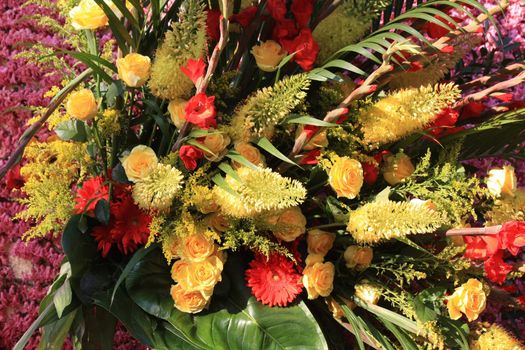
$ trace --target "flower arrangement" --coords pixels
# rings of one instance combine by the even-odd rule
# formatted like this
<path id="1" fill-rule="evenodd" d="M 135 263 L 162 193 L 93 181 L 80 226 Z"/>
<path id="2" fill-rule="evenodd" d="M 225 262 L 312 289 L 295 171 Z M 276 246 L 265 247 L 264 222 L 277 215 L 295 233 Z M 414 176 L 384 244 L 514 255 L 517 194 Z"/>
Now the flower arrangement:
<path id="1" fill-rule="evenodd" d="M 472 324 L 484 310 L 491 297 L 505 294 L 495 286 L 521 277 L 523 272 L 503 259 L 518 255 L 525 242 L 522 193 L 512 168 L 493 169 L 487 178 L 477 178 L 461 162 L 483 155 L 523 158 L 523 108 L 509 99 L 507 90 L 524 82 L 524 66 L 517 63 L 472 81 L 446 81 L 457 62 L 479 42 L 484 26 L 506 9 L 506 2 L 488 9 L 474 1 L 431 1 L 420 4 L 378 1 L 329 2 L 308 0 L 204 3 L 198 0 L 179 2 L 82 0 L 56 3 L 66 18 L 65 27 L 43 15 L 38 20 L 65 31 L 72 49 L 53 51 L 38 45 L 26 56 L 63 66 L 69 78 L 47 93 L 53 98 L 48 108 L 42 108 L 0 174 L 4 175 L 21 159 L 25 210 L 16 217 L 34 222 L 23 239 L 38 238 L 50 232 L 61 236 L 65 257 L 60 273 L 42 302 L 40 317 L 14 348 L 23 348 L 33 330 L 43 326 L 43 343 L 70 334 L 74 341 L 104 347 L 112 336 L 107 333 L 117 319 L 144 345 L 156 348 L 329 348 L 350 342 L 380 348 L 484 348 L 497 337 L 519 349 L 522 345 L 503 329 Z M 469 118 L 472 105 L 489 98 L 500 101 Z M 56 134 L 41 142 L 31 138 L 45 125 Z M 452 9 L 473 18 L 465 27 L 451 16 Z M 64 65 L 66 55 L 82 64 Z M 95 308 L 96 325 L 88 318 Z M 510 305 L 519 303 L 507 295 Z"/>

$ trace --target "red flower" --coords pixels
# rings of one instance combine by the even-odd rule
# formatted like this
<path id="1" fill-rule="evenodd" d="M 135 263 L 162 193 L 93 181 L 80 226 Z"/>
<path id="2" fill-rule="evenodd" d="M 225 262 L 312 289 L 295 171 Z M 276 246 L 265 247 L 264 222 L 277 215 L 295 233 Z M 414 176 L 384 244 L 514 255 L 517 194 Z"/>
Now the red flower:
<path id="1" fill-rule="evenodd" d="M 299 162 L 299 165 L 314 165 L 318 163 L 317 157 L 319 157 L 321 153 L 320 149 L 315 149 L 307 153 L 303 156 Z"/>
<path id="2" fill-rule="evenodd" d="M 110 205 L 110 223 L 106 226 L 97 226 L 92 230 L 92 234 L 98 243 L 98 248 L 102 253 L 103 257 L 107 256 L 111 248 L 116 245 L 121 252 L 126 255 L 136 250 L 138 246 L 146 243 L 150 232 L 149 225 L 151 222 L 151 217 L 139 209 L 133 202 L 129 189 L 121 187 L 115 187 L 114 199 Z"/>
<path id="3" fill-rule="evenodd" d="M 271 306 L 285 306 L 294 300 L 302 291 L 301 276 L 294 268 L 293 262 L 281 255 L 274 253 L 268 258 L 262 254 L 258 253 L 250 263 L 250 268 L 246 270 L 246 276 L 247 284 L 251 289 L 253 294 L 261 303 Z"/>
<path id="4" fill-rule="evenodd" d="M 276 24 L 273 29 L 272 36 L 273 39 L 279 42 L 283 39 L 292 39 L 298 34 L 298 30 L 294 21 L 290 19 L 284 19 Z"/>
<path id="5" fill-rule="evenodd" d="M 513 99 L 513 95 L 510 93 L 496 93 L 489 95 L 503 102 L 511 102 Z"/>
<path id="6" fill-rule="evenodd" d="M 517 302 L 521 305 L 522 305 L 521 309 L 524 310 L 525 310 L 525 295 L 518 297 L 515 298 Z"/>
<path id="7" fill-rule="evenodd" d="M 297 64 L 299 64 L 303 70 L 308 71 L 312 69 L 316 59 L 319 52 L 319 46 L 313 39 L 311 31 L 308 29 L 301 29 L 299 35 L 292 40 L 282 40 L 283 47 L 290 53 L 297 52 L 293 58 Z"/>
<path id="8" fill-rule="evenodd" d="M 267 9 L 271 16 L 277 21 L 281 21 L 285 20 L 285 16 L 287 11 L 286 4 L 286 0 L 268 0 L 267 3 Z"/>
<path id="9" fill-rule="evenodd" d="M 440 38 L 445 35 L 447 35 L 450 31 L 447 29 L 435 23 L 431 22 L 427 22 L 423 27 L 423 28 L 432 39 L 436 39 Z M 445 24 L 449 26 L 450 28 L 455 29 L 455 25 L 445 20 L 439 16 L 434 16 L 436 19 Z"/>
<path id="10" fill-rule="evenodd" d="M 509 221 L 511 222 L 504 223 L 498 235 L 500 239 L 502 249 L 507 249 L 512 255 L 516 256 L 519 252 L 520 248 L 525 246 L 525 221 Z"/>
<path id="11" fill-rule="evenodd" d="M 373 162 L 365 162 L 361 163 L 363 170 L 363 175 L 365 183 L 369 185 L 372 185 L 377 181 L 379 173 L 379 167 L 377 163 Z"/>
<path id="12" fill-rule="evenodd" d="M 206 20 L 207 32 L 208 35 L 212 40 L 217 41 L 220 39 L 220 27 L 219 29 L 220 24 L 221 12 L 218 10 L 211 10 L 211 9 L 207 11 L 207 16 Z"/>
<path id="13" fill-rule="evenodd" d="M 240 25 L 244 28 L 245 28 L 252 22 L 256 15 L 257 11 L 257 6 L 250 6 L 241 11 L 240 13 L 232 15 L 230 18 L 230 22 L 234 23 L 238 23 Z"/>
<path id="14" fill-rule="evenodd" d="M 180 69 L 187 77 L 191 79 L 196 87 L 204 75 L 206 65 L 203 59 L 199 58 L 198 60 L 188 59 L 186 66 L 181 66 Z"/>
<path id="15" fill-rule="evenodd" d="M 197 167 L 197 160 L 203 158 L 204 154 L 201 150 L 196 147 L 188 145 L 185 145 L 180 148 L 179 152 L 179 156 L 183 162 L 187 170 L 192 171 L 196 169 Z"/>
<path id="16" fill-rule="evenodd" d="M 437 137 L 442 135 L 445 130 L 449 128 L 454 126 L 458 119 L 459 113 L 455 110 L 451 108 L 444 108 L 436 117 L 429 127 L 429 131 L 433 136 Z"/>
<path id="17" fill-rule="evenodd" d="M 319 126 L 311 125 L 304 125 L 303 131 L 305 132 L 308 138 L 309 139 L 315 135 L 315 134 L 320 128 Z"/>
<path id="18" fill-rule="evenodd" d="M 484 266 L 485 271 L 487 276 L 489 280 L 495 283 L 502 284 L 505 282 L 508 273 L 513 269 L 511 265 L 505 263 L 502 258 L 503 256 L 503 251 L 500 250 L 494 255 L 485 261 Z"/>
<path id="19" fill-rule="evenodd" d="M 410 62 L 410 69 L 409 67 L 408 72 L 416 72 L 424 68 L 423 64 L 420 62 L 416 61 L 414 62 Z"/>
<path id="20" fill-rule="evenodd" d="M 313 0 L 293 0 L 291 7 L 291 10 L 296 20 L 299 27 L 302 28 L 308 28 L 309 23 L 313 12 Z"/>
<path id="21" fill-rule="evenodd" d="M 185 116 L 187 121 L 198 126 L 203 129 L 207 129 L 211 127 L 215 127 L 217 126 L 215 118 L 216 116 L 216 110 L 214 104 L 215 96 L 208 97 L 205 93 L 199 93 L 191 98 L 188 102 L 185 108 Z"/>
<path id="22" fill-rule="evenodd" d="M 463 236 L 466 246 L 465 257 L 471 259 L 479 259 L 484 260 L 494 255 L 500 249 L 500 245 L 498 237 L 494 235 L 487 235 L 483 236 Z"/>
<path id="23" fill-rule="evenodd" d="M 77 189 L 76 194 L 75 201 L 75 205 L 74 209 L 76 214 L 80 214 L 85 212 L 92 213 L 95 209 L 97 202 L 102 199 L 109 200 L 108 186 L 103 182 L 105 182 L 104 177 L 98 176 L 89 179 L 83 182 L 81 187 Z"/>
<path id="24" fill-rule="evenodd" d="M 474 101 L 469 103 L 462 108 L 460 118 L 463 119 L 467 119 L 478 118 L 481 114 L 486 108 L 486 107 L 483 103 Z"/>
<path id="25" fill-rule="evenodd" d="M 9 190 L 18 189 L 19 189 L 24 186 L 25 180 L 21 175 L 20 172 L 20 168 L 21 168 L 20 164 L 17 164 L 17 165 L 9 170 L 6 175 L 6 185 Z"/>

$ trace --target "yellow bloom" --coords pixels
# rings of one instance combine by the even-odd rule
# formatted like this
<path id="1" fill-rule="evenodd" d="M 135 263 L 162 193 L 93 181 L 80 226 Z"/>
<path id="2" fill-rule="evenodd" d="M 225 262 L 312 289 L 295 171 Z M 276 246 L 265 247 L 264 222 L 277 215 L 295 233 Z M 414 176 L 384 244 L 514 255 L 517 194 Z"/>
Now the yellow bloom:
<path id="1" fill-rule="evenodd" d="M 172 279 L 176 282 L 180 282 L 186 280 L 187 280 L 188 276 L 189 266 L 190 268 L 190 262 L 184 259 L 178 259 L 173 265 L 171 271 L 171 275 Z"/>
<path id="2" fill-rule="evenodd" d="M 262 167 L 266 167 L 265 158 L 258 149 L 249 143 L 241 143 L 243 142 L 235 144 L 234 149 L 242 156 L 255 165 Z M 234 162 L 233 161 L 232 166 L 236 169 L 242 166 L 240 163 Z"/>
<path id="3" fill-rule="evenodd" d="M 200 291 L 206 294 L 211 294 L 215 286 L 221 279 L 221 275 L 223 268 L 223 263 L 219 257 L 213 255 L 201 261 L 188 263 L 186 278 L 178 281 L 180 286 L 186 290 L 190 291 Z"/>
<path id="4" fill-rule="evenodd" d="M 305 232 L 306 224 L 306 219 L 302 213 L 299 207 L 290 207 L 292 208 L 285 209 L 279 216 L 275 225 L 277 227 L 272 230 L 275 237 L 281 240 L 288 242 L 292 242 L 299 236 Z"/>
<path id="5" fill-rule="evenodd" d="M 330 262 L 324 263 L 316 263 L 311 266 L 306 267 L 303 272 L 303 283 L 307 291 L 308 295 L 308 299 L 315 299 L 320 296 L 325 297 L 329 296 L 333 289 L 333 283 L 335 271 L 334 265 Z"/>
<path id="6" fill-rule="evenodd" d="M 124 57 L 117 59 L 116 64 L 118 71 L 119 78 L 125 82 L 127 86 L 132 87 L 140 87 L 146 82 L 150 75 L 151 61 L 149 57 L 141 55 L 137 53 L 130 53 Z"/>
<path id="7" fill-rule="evenodd" d="M 370 264 L 373 258 L 373 252 L 372 248 L 368 247 L 363 247 L 352 245 L 347 247 L 345 251 L 343 256 L 346 263 L 346 268 L 355 268 L 359 270 L 363 270 L 367 268 Z"/>
<path id="8" fill-rule="evenodd" d="M 213 131 L 205 137 L 203 141 L 203 145 L 209 149 L 212 153 L 205 151 L 204 154 L 205 158 L 210 161 L 217 161 L 221 159 L 227 151 L 227 147 L 230 143 L 231 140 L 229 136 L 223 133 L 215 132 L 215 134 Z"/>
<path id="9" fill-rule="evenodd" d="M 335 239 L 335 233 L 326 232 L 318 229 L 314 229 L 309 231 L 308 230 L 307 240 L 308 254 L 319 254 L 325 256 L 332 247 Z"/>
<path id="10" fill-rule="evenodd" d="M 166 210 L 170 208 L 175 197 L 181 189 L 183 177 L 182 173 L 176 168 L 169 165 L 159 163 L 153 168 L 148 176 L 142 178 L 134 184 L 132 194 L 134 201 L 140 208 L 148 210 L 156 209 L 157 210 Z"/>
<path id="11" fill-rule="evenodd" d="M 487 185 L 488 188 L 491 193 L 496 196 L 500 196 L 503 194 L 513 196 L 516 190 L 517 186 L 517 178 L 513 167 L 507 165 L 500 168 L 491 169 L 488 174 Z"/>
<path id="12" fill-rule="evenodd" d="M 401 182 L 406 178 L 410 176 L 415 170 L 415 168 L 410 159 L 405 153 L 400 153 L 396 155 L 392 155 L 388 156 L 385 160 L 385 166 L 383 170 L 383 176 L 386 182 L 391 185 L 395 185 Z"/>
<path id="13" fill-rule="evenodd" d="M 475 279 L 469 279 L 466 283 L 455 289 L 454 293 L 448 298 L 447 306 L 450 317 L 455 320 L 459 319 L 462 315 L 462 313 L 466 315 L 469 322 L 476 320 L 486 307 L 486 296 L 481 282 Z"/>
<path id="14" fill-rule="evenodd" d="M 121 162 L 124 169 L 129 180 L 133 182 L 136 182 L 149 176 L 152 171 L 157 167 L 158 161 L 157 157 L 155 153 L 151 148 L 144 145 L 138 145 L 133 148 L 130 153 L 125 155 L 121 158 Z"/>
<path id="15" fill-rule="evenodd" d="M 74 118 L 84 121 L 87 121 L 92 119 L 96 116 L 98 111 L 98 107 L 96 99 L 91 90 L 87 89 L 83 89 L 78 91 L 77 91 L 70 94 L 68 101 L 66 104 L 66 112 Z"/>
<path id="16" fill-rule="evenodd" d="M 366 280 L 361 280 L 355 287 L 355 296 L 369 304 L 377 304 L 381 296 L 381 291 L 379 287 L 370 283 Z"/>
<path id="17" fill-rule="evenodd" d="M 219 232 L 223 232 L 227 231 L 230 226 L 230 224 L 228 220 L 227 220 L 225 216 L 218 212 L 217 212 L 207 215 L 205 219 L 208 224 L 209 227 Z"/>
<path id="18" fill-rule="evenodd" d="M 70 10 L 69 15 L 73 27 L 78 30 L 87 29 L 95 30 L 96 29 L 108 25 L 108 18 L 101 7 L 93 0 L 81 0 L 79 4 Z"/>
<path id="19" fill-rule="evenodd" d="M 207 306 L 210 299 L 211 295 L 206 295 L 199 291 L 187 291 L 183 289 L 180 285 L 173 285 L 170 291 L 175 307 L 182 312 L 189 313 L 197 313 L 203 310 Z"/>
<path id="20" fill-rule="evenodd" d="M 188 101 L 181 98 L 177 98 L 169 102 L 168 109 L 169 114 L 170 112 L 170 117 L 174 125 L 179 129 L 184 125 L 185 121 L 185 110 L 184 112 L 185 107 L 188 102 Z"/>
<path id="21" fill-rule="evenodd" d="M 211 239 L 202 233 L 197 233 L 184 237 L 183 241 L 182 246 L 181 256 L 186 259 L 190 261 L 195 262 L 202 261 L 213 254 L 215 250 L 215 245 Z"/>
<path id="22" fill-rule="evenodd" d="M 355 198 L 358 195 L 363 184 L 363 172 L 361 164 L 359 161 L 345 157 L 340 157 L 333 164 L 329 172 L 329 182 L 331 186 L 337 194 L 338 197 L 343 197 L 351 199 Z"/>
<path id="23" fill-rule="evenodd" d="M 324 261 L 324 255 L 320 254 L 308 254 L 305 260 L 305 265 L 308 266 L 306 267 L 315 265 L 317 263 L 323 263 Z"/>
<path id="24" fill-rule="evenodd" d="M 258 45 L 253 46 L 251 52 L 255 58 L 257 66 L 263 71 L 268 72 L 272 72 L 276 70 L 278 65 L 281 61 L 286 55 L 286 51 L 276 42 L 272 40 L 269 40 Z"/>

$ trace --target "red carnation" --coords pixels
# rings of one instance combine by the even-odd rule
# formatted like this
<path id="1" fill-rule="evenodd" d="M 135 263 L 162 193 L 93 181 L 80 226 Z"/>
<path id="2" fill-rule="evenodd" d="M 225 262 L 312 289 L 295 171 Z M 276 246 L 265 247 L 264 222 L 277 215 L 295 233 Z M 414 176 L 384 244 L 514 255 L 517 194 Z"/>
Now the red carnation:
<path id="1" fill-rule="evenodd" d="M 188 145 L 185 145 L 180 148 L 179 152 L 179 156 L 187 170 L 192 171 L 196 169 L 197 167 L 197 160 L 203 158 L 204 154 L 201 150 L 196 147 Z"/>
<path id="2" fill-rule="evenodd" d="M 293 0 L 291 7 L 291 10 L 296 20 L 299 27 L 302 28 L 308 28 L 309 23 L 313 12 L 313 0 Z"/>
<path id="3" fill-rule="evenodd" d="M 286 4 L 286 0 L 268 0 L 267 3 L 267 9 L 271 16 L 277 21 L 281 21 L 285 20 L 285 16 L 287 11 Z"/>
<path id="4" fill-rule="evenodd" d="M 252 22 L 256 15 L 257 11 L 257 6 L 250 6 L 241 11 L 240 13 L 232 15 L 230 18 L 230 22 L 235 23 L 237 23 L 244 28 L 245 28 Z"/>
<path id="5" fill-rule="evenodd" d="M 250 261 L 250 268 L 246 270 L 246 276 L 247 284 L 251 289 L 253 294 L 261 303 L 271 306 L 285 306 L 294 300 L 302 291 L 301 276 L 294 268 L 293 262 L 281 255 L 274 253 L 268 258 L 262 254 L 257 253 L 254 260 Z"/>
<path id="6" fill-rule="evenodd" d="M 485 271 L 487 276 L 489 280 L 495 283 L 502 284 L 505 282 L 508 273 L 512 270 L 512 266 L 504 262 L 502 258 L 503 256 L 503 251 L 500 250 L 494 255 L 485 261 L 484 266 Z"/>
<path id="7" fill-rule="evenodd" d="M 196 87 L 204 75 L 206 65 L 203 59 L 199 58 L 198 60 L 188 59 L 186 66 L 181 66 L 180 69 L 187 77 L 191 79 Z"/>
<path id="8" fill-rule="evenodd" d="M 465 236 L 464 239 L 466 246 L 465 257 L 472 259 L 479 259 L 483 260 L 494 255 L 500 249 L 500 245 L 498 237 L 493 235 L 486 235 L 484 236 Z"/>
<path id="9" fill-rule="evenodd" d="M 76 194 L 75 201 L 75 205 L 74 209 L 76 214 L 80 214 L 85 212 L 92 213 L 95 209 L 97 202 L 102 199 L 109 200 L 108 186 L 103 182 L 105 182 L 104 177 L 98 176 L 89 179 L 83 182 L 81 187 L 77 189 Z"/>
<path id="10" fill-rule="evenodd" d="M 215 118 L 216 116 L 216 110 L 214 104 L 215 96 L 208 97 L 205 93 L 199 93 L 191 98 L 188 102 L 185 108 L 185 119 L 189 122 L 196 125 L 202 129 L 206 129 L 217 126 Z"/>
<path id="11" fill-rule="evenodd" d="M 298 30 L 294 21 L 290 19 L 285 19 L 275 24 L 273 29 L 272 36 L 273 39 L 280 42 L 283 39 L 292 39 L 298 34 Z"/>
<path id="12" fill-rule="evenodd" d="M 221 12 L 218 10 L 208 10 L 207 12 L 206 25 L 207 33 L 210 38 L 215 41 L 218 41 L 220 38 L 220 24 Z"/>
<path id="13" fill-rule="evenodd" d="M 520 248 L 525 246 L 525 221 L 509 221 L 511 222 L 504 223 L 499 233 L 499 237 L 501 242 L 501 249 L 507 249 L 512 255 L 516 256 L 519 252 Z"/>
<path id="14" fill-rule="evenodd" d="M 303 70 L 308 71 L 312 69 L 316 59 L 319 52 L 319 46 L 313 39 L 311 31 L 308 29 L 302 29 L 297 37 L 292 40 L 282 40 L 283 47 L 290 53 L 297 52 L 293 58 L 297 64 L 299 64 Z"/>

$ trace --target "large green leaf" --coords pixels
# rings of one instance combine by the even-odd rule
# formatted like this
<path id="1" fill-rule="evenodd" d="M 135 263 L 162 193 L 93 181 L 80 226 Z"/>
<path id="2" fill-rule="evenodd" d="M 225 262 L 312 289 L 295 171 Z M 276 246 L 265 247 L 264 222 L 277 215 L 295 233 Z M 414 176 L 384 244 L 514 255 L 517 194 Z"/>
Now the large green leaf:
<path id="1" fill-rule="evenodd" d="M 174 308 L 169 292 L 172 283 L 168 267 L 160 251 L 156 250 L 147 255 L 142 261 L 135 266 L 126 279 L 126 286 L 131 299 L 145 311 L 154 316 L 167 320 L 166 329 L 186 343 L 184 348 L 205 349 L 303 349 L 327 349 L 327 344 L 322 333 L 313 316 L 303 302 L 286 308 L 270 308 L 257 302 L 246 285 L 244 278 L 245 265 L 240 256 L 230 254 L 223 273 L 223 282 L 219 285 L 208 310 L 195 315 L 183 313 Z"/>

